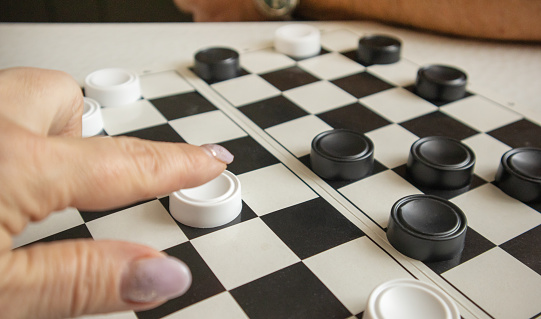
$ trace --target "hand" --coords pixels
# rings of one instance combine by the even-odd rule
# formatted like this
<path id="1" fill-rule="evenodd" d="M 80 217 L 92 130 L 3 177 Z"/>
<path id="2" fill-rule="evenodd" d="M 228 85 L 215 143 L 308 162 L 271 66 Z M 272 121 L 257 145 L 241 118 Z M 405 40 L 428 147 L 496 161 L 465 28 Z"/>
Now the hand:
<path id="1" fill-rule="evenodd" d="M 228 1 L 218 0 L 174 0 L 174 2 L 178 8 L 185 12 L 192 14 L 194 21 L 199 22 L 215 22 L 238 21 L 258 21 L 265 20 L 265 18 L 257 9 L 253 1 L 254 0 L 232 0 Z"/>
<path id="2" fill-rule="evenodd" d="M 62 72 L 23 68 L 0 71 L 0 274 L 0 309 L 4 318 L 55 318 L 116 311 L 149 309 L 185 292 L 191 283 L 191 274 L 185 264 L 149 247 L 126 242 L 81 240 L 32 245 L 11 251 L 11 236 L 21 232 L 28 222 L 41 220 L 50 213 L 70 206 L 86 210 L 106 209 L 169 193 L 178 189 L 197 186 L 217 177 L 232 159 L 232 155 L 216 144 L 199 147 L 186 144 L 160 143 L 124 137 L 115 138 L 103 137 L 81 139 L 81 118 L 83 110 L 83 99 L 80 88 L 70 76 Z"/>

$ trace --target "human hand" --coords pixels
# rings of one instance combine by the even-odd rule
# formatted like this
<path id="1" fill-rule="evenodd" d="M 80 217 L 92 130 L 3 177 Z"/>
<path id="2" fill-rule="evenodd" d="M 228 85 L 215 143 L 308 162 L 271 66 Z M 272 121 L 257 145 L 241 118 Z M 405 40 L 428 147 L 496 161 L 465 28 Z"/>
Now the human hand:
<path id="1" fill-rule="evenodd" d="M 57 318 L 126 310 L 145 310 L 156 306 L 185 292 L 191 284 L 191 274 L 185 264 L 149 247 L 127 242 L 79 240 L 42 244 L 11 250 L 12 236 L 20 232 L 28 222 L 41 220 L 50 213 L 70 206 L 86 210 L 105 209 L 203 184 L 219 175 L 232 159 L 232 155 L 216 144 L 200 147 L 184 144 L 151 142 L 127 137 L 100 137 L 80 139 L 83 99 L 80 88 L 70 76 L 61 72 L 27 68 L 0 70 L 0 274 L 0 306 L 2 318 Z"/>
<path id="2" fill-rule="evenodd" d="M 258 21 L 265 20 L 265 18 L 257 9 L 253 0 L 232 0 L 228 1 L 216 0 L 174 0 L 174 2 L 178 8 L 187 13 L 191 13 L 195 22 L 215 22 L 238 21 Z"/>

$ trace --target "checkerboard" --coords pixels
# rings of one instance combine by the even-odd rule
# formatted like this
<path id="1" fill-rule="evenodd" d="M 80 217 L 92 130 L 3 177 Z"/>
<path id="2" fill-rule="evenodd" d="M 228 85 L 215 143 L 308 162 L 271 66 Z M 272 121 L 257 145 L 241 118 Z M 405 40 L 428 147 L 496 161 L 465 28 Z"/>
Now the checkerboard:
<path id="1" fill-rule="evenodd" d="M 494 178 L 501 156 L 509 149 L 525 146 L 541 147 L 541 120 L 526 117 L 489 96 L 484 96 L 470 87 L 464 99 L 444 104 L 427 101 L 416 95 L 413 87 L 419 66 L 405 56 L 392 65 L 363 65 L 355 61 L 355 47 L 361 35 L 345 28 L 322 33 L 322 50 L 318 56 L 297 61 L 268 48 L 240 52 L 242 74 L 234 79 L 208 84 L 192 72 L 190 64 L 173 70 L 140 74 L 143 98 L 127 107 L 102 109 L 105 135 L 125 135 L 154 140 L 198 144 L 219 143 L 235 154 L 235 161 L 227 168 L 241 180 L 243 209 L 239 217 L 229 224 L 214 229 L 195 229 L 177 223 L 168 212 L 168 196 L 105 212 L 84 212 L 71 208 L 53 215 L 44 221 L 30 226 L 14 240 L 14 248 L 35 242 L 73 238 L 120 239 L 148 245 L 184 260 L 193 272 L 193 285 L 186 294 L 152 310 L 100 316 L 108 318 L 361 318 L 370 292 L 380 283 L 397 278 L 415 278 L 438 286 L 456 301 L 463 318 L 529 318 L 541 315 L 541 205 L 526 205 L 506 195 L 494 185 Z M 468 218 L 466 244 L 461 256 L 446 262 L 425 263 L 405 257 L 388 244 L 385 233 L 392 204 L 404 196 L 419 193 L 434 194 L 450 200 L 461 208 Z M 411 144 L 419 138 L 434 135 L 448 136 L 462 141 L 476 153 L 475 176 L 469 188 L 456 191 L 439 191 L 414 187 L 406 177 L 406 164 Z M 345 128 L 366 134 L 375 144 L 375 167 L 370 175 L 358 181 L 325 181 L 310 170 L 309 157 L 311 141 L 317 134 L 334 128 Z"/>

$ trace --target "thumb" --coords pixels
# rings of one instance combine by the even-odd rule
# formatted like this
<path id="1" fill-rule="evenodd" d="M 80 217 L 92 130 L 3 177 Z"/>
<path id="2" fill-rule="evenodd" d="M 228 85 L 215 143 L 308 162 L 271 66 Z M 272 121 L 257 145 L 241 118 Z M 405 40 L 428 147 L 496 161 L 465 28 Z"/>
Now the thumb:
<path id="1" fill-rule="evenodd" d="M 166 257 L 161 253 L 148 247 L 126 242 L 80 240 L 36 245 L 16 250 L 1 259 L 0 269 L 4 275 L 0 283 L 0 294 L 10 298 L 0 298 L 0 306 L 6 318 L 56 318 L 75 317 L 88 314 L 122 311 L 132 309 L 137 311 L 152 308 L 187 291 L 191 283 L 191 273 L 184 263 L 172 257 Z M 9 304 L 1 304 L 9 300 Z"/>

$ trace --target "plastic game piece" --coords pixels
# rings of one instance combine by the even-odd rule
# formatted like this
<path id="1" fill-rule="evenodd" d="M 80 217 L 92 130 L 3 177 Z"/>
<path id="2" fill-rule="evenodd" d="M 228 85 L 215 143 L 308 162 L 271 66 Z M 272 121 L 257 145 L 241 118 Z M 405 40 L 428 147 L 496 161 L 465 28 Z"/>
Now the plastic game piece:
<path id="1" fill-rule="evenodd" d="M 170 211 L 172 216 L 179 222 L 188 226 L 199 228 L 208 228 L 217 227 L 228 223 L 235 219 L 240 213 L 242 209 L 241 188 L 240 182 L 236 176 L 228 171 L 224 171 L 220 176 L 205 184 L 194 188 L 184 189 L 174 192 L 170 196 Z"/>
<path id="2" fill-rule="evenodd" d="M 400 60 L 401 48 L 401 41 L 396 38 L 384 35 L 371 35 L 363 37 L 359 40 L 357 52 L 357 59 L 362 63 L 366 65 L 379 64 L 389 64 L 397 62 Z"/>
<path id="3" fill-rule="evenodd" d="M 413 279 L 396 279 L 384 283 L 376 287 L 370 295 L 362 319 L 383 319 L 390 318 L 413 319 L 460 319 L 460 314 L 457 305 L 448 295 L 438 288 L 432 285 Z"/>
<path id="4" fill-rule="evenodd" d="M 126 105 L 134 102 L 141 98 L 141 94 L 140 81 L 138 75 L 132 71 L 119 68 L 109 68 L 95 71 L 88 75 L 85 79 L 85 94 L 86 96 L 95 100 L 101 105 L 105 107 L 117 107 Z"/>
<path id="5" fill-rule="evenodd" d="M 439 101 L 452 101 L 457 100 L 465 96 L 466 92 L 467 76 L 464 72 L 453 67 L 441 65 L 429 65 L 423 67 L 418 70 L 416 81 L 416 91 L 418 95 L 428 100 Z"/>
<path id="6" fill-rule="evenodd" d="M 316 27 L 303 24 L 290 24 L 277 29 L 275 33 L 274 46 L 277 51 L 297 59 L 300 59 L 314 56 L 320 53 L 321 49 L 320 32 Z"/>
<path id="7" fill-rule="evenodd" d="M 363 134 L 353 131 L 342 129 L 336 129 L 321 133 L 314 138 L 312 142 L 310 158 L 311 167 L 314 172 L 325 179 L 336 180 L 353 180 L 362 178 L 372 171 L 374 160 L 374 146 L 371 140 Z"/>
<path id="8" fill-rule="evenodd" d="M 236 77 L 241 73 L 239 58 L 239 53 L 233 49 L 222 47 L 213 47 L 198 51 L 195 55 L 194 60 L 195 60 L 194 69 L 198 76 L 207 81 L 215 82 L 216 81 L 222 81 Z"/>
<path id="9" fill-rule="evenodd" d="M 448 260 L 460 254 L 464 247 L 467 225 L 467 220 L 465 215 L 458 206 L 447 200 L 433 195 L 411 195 L 398 200 L 392 207 L 387 230 L 387 238 L 394 248 L 408 257 L 427 262 Z"/>
<path id="10" fill-rule="evenodd" d="M 510 150 L 503 155 L 495 178 L 497 186 L 509 195 L 523 202 L 530 203 L 541 203 L 541 149 L 537 148 L 525 147 Z"/>
<path id="11" fill-rule="evenodd" d="M 465 187 L 471 183 L 475 161 L 475 154 L 469 147 L 457 140 L 451 138 L 438 136 L 432 136 L 419 139 L 412 144 L 407 164 L 407 173 L 409 178 L 413 181 L 415 185 L 437 189 L 457 189 Z"/>
<path id="12" fill-rule="evenodd" d="M 93 136 L 99 134 L 103 129 L 103 121 L 101 113 L 101 109 L 98 102 L 90 98 L 84 97 L 84 109 L 82 117 L 82 137 L 88 137 Z"/>

